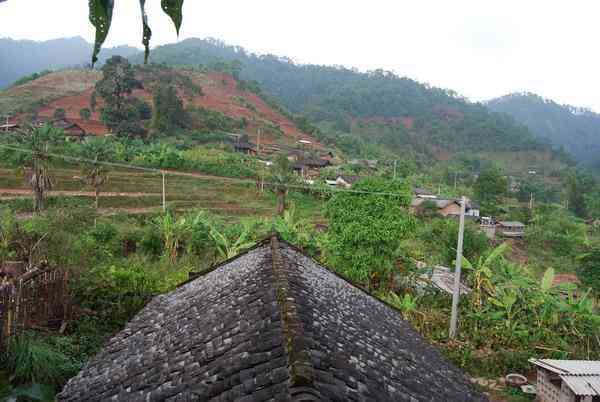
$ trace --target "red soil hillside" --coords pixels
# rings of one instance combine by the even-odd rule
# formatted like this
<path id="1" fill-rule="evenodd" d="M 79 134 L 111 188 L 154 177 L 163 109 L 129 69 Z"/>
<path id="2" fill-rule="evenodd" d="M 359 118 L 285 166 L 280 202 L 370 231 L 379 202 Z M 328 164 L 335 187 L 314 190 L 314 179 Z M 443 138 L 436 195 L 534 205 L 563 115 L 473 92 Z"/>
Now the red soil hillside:
<path id="1" fill-rule="evenodd" d="M 186 107 L 191 105 L 217 111 L 237 120 L 245 118 L 249 124 L 244 131 L 255 141 L 259 127 L 261 131 L 261 145 L 273 144 L 291 146 L 297 144 L 298 140 L 306 140 L 312 142 L 318 148 L 322 148 L 321 144 L 309 135 L 300 131 L 293 122 L 268 105 L 254 93 L 239 89 L 236 80 L 229 75 L 221 73 L 206 73 L 182 70 L 168 70 L 152 75 L 145 72 L 137 77 L 143 82 L 144 90 L 134 90 L 133 96 L 143 98 L 152 106 L 152 89 L 161 75 L 169 74 L 187 77 L 188 81 L 201 88 L 203 95 L 191 95 L 184 84 L 184 80 L 173 80 L 178 92 Z M 0 105 L 22 100 L 14 112 L 21 116 L 35 108 L 39 116 L 52 118 L 56 109 L 65 109 L 67 119 L 77 124 L 90 134 L 104 135 L 109 130 L 101 123 L 99 110 L 102 106 L 102 100 L 98 97 L 96 110 L 88 121 L 81 119 L 80 110 L 89 107 L 94 85 L 101 77 L 100 72 L 85 70 L 69 70 L 50 74 L 32 82 L 0 92 Z M 41 103 L 45 106 L 35 107 Z"/>

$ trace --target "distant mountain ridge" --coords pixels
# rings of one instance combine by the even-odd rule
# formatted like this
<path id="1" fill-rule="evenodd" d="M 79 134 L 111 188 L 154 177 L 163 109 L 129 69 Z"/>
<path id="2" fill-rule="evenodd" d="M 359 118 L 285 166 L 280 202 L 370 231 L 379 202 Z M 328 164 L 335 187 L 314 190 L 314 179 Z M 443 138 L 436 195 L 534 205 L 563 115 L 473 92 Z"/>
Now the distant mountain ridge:
<path id="1" fill-rule="evenodd" d="M 53 70 L 87 65 L 91 60 L 92 45 L 80 37 L 49 40 L 40 42 L 28 40 L 15 40 L 8 38 L 0 38 L 0 89 L 5 88 L 24 76 L 49 69 Z M 99 56 L 101 65 L 108 58 L 116 54 L 128 57 L 132 56 L 141 50 L 128 46 L 120 46 L 112 48 L 104 48 Z"/>
<path id="2" fill-rule="evenodd" d="M 565 105 L 561 105 L 553 101 L 531 93 L 513 93 L 487 102 L 488 107 L 497 112 L 506 113 L 522 124 L 526 125 L 536 136 L 549 141 L 556 146 L 561 146 L 579 160 L 592 167 L 600 168 L 600 115 L 588 109 Z"/>

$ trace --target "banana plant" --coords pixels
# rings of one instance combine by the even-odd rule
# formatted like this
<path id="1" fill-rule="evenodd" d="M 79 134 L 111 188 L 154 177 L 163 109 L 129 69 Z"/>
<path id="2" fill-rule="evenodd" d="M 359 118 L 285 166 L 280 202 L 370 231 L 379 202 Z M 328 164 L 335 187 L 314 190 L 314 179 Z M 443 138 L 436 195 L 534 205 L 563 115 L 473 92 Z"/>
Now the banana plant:
<path id="1" fill-rule="evenodd" d="M 493 264 L 506 252 L 509 247 L 505 242 L 495 248 L 485 256 L 481 256 L 478 260 L 476 264 L 472 264 L 468 259 L 463 256 L 462 261 L 462 267 L 471 271 L 469 275 L 473 287 L 472 298 L 474 306 L 481 309 L 483 305 L 483 295 L 486 294 L 490 296 L 494 295 L 495 289 L 492 279 L 493 274 L 492 269 Z"/>
<path id="2" fill-rule="evenodd" d="M 190 221 L 184 217 L 176 219 L 170 211 L 154 219 L 154 224 L 158 229 L 162 236 L 165 253 L 173 264 L 176 261 L 179 255 L 179 251 L 183 242 L 190 230 Z"/>
<path id="3" fill-rule="evenodd" d="M 217 228 L 213 226 L 210 231 L 210 235 L 214 242 L 217 252 L 222 260 L 226 260 L 235 256 L 243 250 L 248 248 L 254 244 L 249 238 L 250 232 L 246 226 L 243 227 L 242 231 L 236 240 L 234 242 L 228 238 L 223 233 L 219 232 Z"/>

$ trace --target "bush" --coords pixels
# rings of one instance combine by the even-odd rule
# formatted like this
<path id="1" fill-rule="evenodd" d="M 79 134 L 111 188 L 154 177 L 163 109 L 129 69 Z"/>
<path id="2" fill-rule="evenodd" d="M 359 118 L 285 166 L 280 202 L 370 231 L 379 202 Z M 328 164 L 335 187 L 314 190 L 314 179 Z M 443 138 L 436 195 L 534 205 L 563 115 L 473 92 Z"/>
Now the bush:
<path id="1" fill-rule="evenodd" d="M 426 224 L 421 235 L 421 239 L 429 243 L 431 247 L 439 252 L 442 259 L 442 263 L 446 265 L 452 265 L 456 258 L 456 250 L 458 238 L 458 223 L 456 219 L 438 218 L 432 221 L 430 225 Z M 484 253 L 488 248 L 488 240 L 486 236 L 478 230 L 477 226 L 470 222 L 465 222 L 464 240 L 463 247 L 463 255 L 470 260 L 474 260 Z"/>
<path id="2" fill-rule="evenodd" d="M 75 375 L 81 367 L 81 363 L 68 356 L 62 351 L 58 350 L 46 341 L 45 341 L 31 333 L 26 334 L 10 339 L 7 357 L 7 367 L 12 374 L 14 383 L 19 384 L 37 383 L 50 384 L 56 386 L 60 386 L 68 379 Z M 61 338 L 53 342 L 69 342 L 67 338 Z"/>

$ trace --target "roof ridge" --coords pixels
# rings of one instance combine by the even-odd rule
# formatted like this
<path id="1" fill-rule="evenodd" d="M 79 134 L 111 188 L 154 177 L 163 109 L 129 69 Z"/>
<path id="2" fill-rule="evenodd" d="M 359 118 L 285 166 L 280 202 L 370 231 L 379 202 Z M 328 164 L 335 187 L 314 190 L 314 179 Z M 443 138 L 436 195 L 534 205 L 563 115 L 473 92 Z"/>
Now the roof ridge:
<path id="1" fill-rule="evenodd" d="M 314 386 L 315 371 L 310 358 L 309 350 L 306 346 L 303 325 L 299 315 L 299 308 L 292 294 L 288 273 L 285 268 L 283 259 L 280 253 L 279 237 L 275 234 L 270 237 L 271 244 L 272 264 L 275 280 L 276 299 L 281 311 L 284 345 L 287 353 L 290 371 L 290 391 L 293 401 L 321 401 L 320 396 Z"/>

